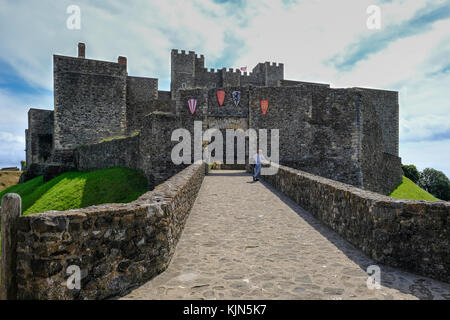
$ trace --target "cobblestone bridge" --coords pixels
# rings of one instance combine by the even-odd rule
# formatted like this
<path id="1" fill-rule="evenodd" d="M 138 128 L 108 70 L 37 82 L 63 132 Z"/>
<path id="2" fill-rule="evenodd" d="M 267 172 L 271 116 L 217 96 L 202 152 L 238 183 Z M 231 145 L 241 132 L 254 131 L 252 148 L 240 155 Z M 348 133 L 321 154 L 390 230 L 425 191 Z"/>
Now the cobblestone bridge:
<path id="1" fill-rule="evenodd" d="M 205 179 L 190 215 L 170 265 L 166 271 L 127 295 L 122 299 L 450 299 L 450 284 L 437 281 L 381 265 L 381 288 L 369 290 L 367 286 L 367 267 L 376 263 L 287 198 L 262 181 L 253 183 L 250 175 L 242 171 L 213 171 Z"/>

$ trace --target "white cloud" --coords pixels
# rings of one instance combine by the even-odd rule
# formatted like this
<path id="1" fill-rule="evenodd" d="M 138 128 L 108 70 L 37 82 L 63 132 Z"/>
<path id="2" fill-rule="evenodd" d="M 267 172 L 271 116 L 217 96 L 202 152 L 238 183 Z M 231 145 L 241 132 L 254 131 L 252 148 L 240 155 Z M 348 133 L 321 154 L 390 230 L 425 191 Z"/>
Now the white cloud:
<path id="1" fill-rule="evenodd" d="M 116 61 L 119 55 L 127 56 L 130 74 L 168 79 L 170 75 L 170 49 L 175 48 L 194 50 L 209 55 L 210 61 L 220 57 L 226 45 L 224 36 L 225 32 L 235 33 L 237 30 L 235 18 L 221 15 L 220 6 L 211 4 L 206 1 L 162 1 L 106 2 L 102 4 L 85 0 L 76 2 L 81 10 L 81 30 L 70 30 L 66 28 L 66 20 L 69 16 L 65 9 L 74 2 L 65 0 L 55 2 L 49 0 L 26 2 L 0 0 L 2 8 L 0 12 L 0 30 L 8 30 L 8 35 L 2 38 L 0 45 L 0 58 L 12 66 L 29 84 L 51 90 L 53 85 L 52 70 L 52 53 L 75 56 L 77 42 L 86 42 L 86 57 L 101 60 Z"/>
<path id="2" fill-rule="evenodd" d="M 53 109 L 53 98 L 51 94 L 43 95 L 37 95 L 25 94 L 15 95 L 10 92 L 0 89 L 0 167 L 20 166 L 20 161 L 25 159 L 25 130 L 27 127 L 27 113 L 29 108 Z"/>
<path id="3" fill-rule="evenodd" d="M 45 109 L 49 110 L 53 109 L 53 96 L 49 93 L 45 94 L 17 94 L 4 90 L 0 89 L 0 131 L 12 133 L 14 135 L 23 135 L 27 125 L 28 117 L 27 113 L 30 108 Z"/>
<path id="4" fill-rule="evenodd" d="M 15 136 L 12 134 L 8 132 L 0 132 L 0 140 L 7 143 L 18 143 L 22 144 L 25 142 L 25 138 L 22 136 Z"/>
<path id="5" fill-rule="evenodd" d="M 402 137 L 401 142 L 421 141 L 432 140 L 441 140 L 450 139 L 450 120 L 447 115 L 440 115 L 428 114 L 421 117 L 415 117 L 407 119 L 402 119 L 400 127 L 400 136 Z M 442 135 L 441 138 L 435 136 L 437 135 Z M 439 130 L 435 129 L 439 128 Z"/>
<path id="6" fill-rule="evenodd" d="M 8 132 L 0 132 L 0 168 L 5 167 L 15 166 L 20 167 L 20 161 L 25 159 L 25 151 L 24 153 L 25 145 L 25 138 L 22 136 L 16 136 Z"/>

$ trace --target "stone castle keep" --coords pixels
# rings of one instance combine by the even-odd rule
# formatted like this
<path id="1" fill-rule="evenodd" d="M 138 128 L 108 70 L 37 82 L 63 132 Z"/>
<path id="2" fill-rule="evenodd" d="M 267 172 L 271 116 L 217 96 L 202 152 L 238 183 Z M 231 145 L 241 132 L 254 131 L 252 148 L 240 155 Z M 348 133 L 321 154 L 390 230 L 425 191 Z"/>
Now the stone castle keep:
<path id="1" fill-rule="evenodd" d="M 337 89 L 324 84 L 285 80 L 283 64 L 260 63 L 248 74 L 230 70 L 206 70 L 203 57 L 191 52 L 171 51 L 171 91 L 158 90 L 158 79 L 127 76 L 127 58 L 119 57 L 117 63 L 85 59 L 85 44 L 79 44 L 77 58 L 54 55 L 54 111 L 30 109 L 26 139 L 27 165 L 21 181 L 43 174 L 46 181 L 67 170 L 85 171 L 121 166 L 138 170 L 148 178 L 149 190 L 130 203 L 107 203 L 76 209 L 22 215 L 20 195 L 7 193 L 2 200 L 2 245 L 0 299 L 103 299 L 127 295 L 138 286 L 147 293 L 155 288 L 154 298 L 194 298 L 308 298 L 319 293 L 346 298 L 376 297 L 387 300 L 392 292 L 429 299 L 434 294 L 449 297 L 448 285 L 417 277 L 410 278 L 403 272 L 391 272 L 383 266 L 398 268 L 450 283 L 450 203 L 393 199 L 387 196 L 402 179 L 401 160 L 398 156 L 398 92 L 359 88 Z M 212 171 L 205 161 L 176 165 L 171 160 L 172 149 L 181 142 L 171 140 L 173 131 L 180 128 L 198 132 L 199 127 L 218 129 L 254 129 L 279 130 L 279 163 L 272 163 L 277 173 L 263 176 L 263 183 L 252 183 L 249 175 L 240 171 Z M 383 279 L 381 290 L 367 290 L 367 266 L 380 265 Z M 80 289 L 73 290 L 66 284 L 73 265 L 81 269 Z M 247 164 L 225 164 L 225 169 L 243 167 L 249 170 Z M 262 291 L 267 279 L 277 289 Z M 147 283 L 163 272 L 162 276 L 157 284 Z M 233 97 L 240 91 L 239 104 Z M 223 289 L 233 293 L 222 297 Z M 202 149 L 209 141 L 200 141 Z M 191 106 L 197 100 L 195 112 Z"/>
<path id="2" fill-rule="evenodd" d="M 26 154 L 27 168 L 22 181 L 43 174 L 46 179 L 68 170 L 93 170 L 114 166 L 125 166 L 144 172 L 152 188 L 186 167 L 186 165 L 174 165 L 170 159 L 172 147 L 178 143 L 170 140 L 173 129 L 184 128 L 193 133 L 194 121 L 202 121 L 203 128 L 232 129 L 280 129 L 280 164 L 387 195 L 402 179 L 401 160 L 398 156 L 398 120 L 399 109 L 398 92 L 360 88 L 337 89 L 325 84 L 288 80 L 284 79 L 284 65 L 268 62 L 260 63 L 249 73 L 225 68 L 218 70 L 205 68 L 205 57 L 191 52 L 171 50 L 171 91 L 158 90 L 158 79 L 128 76 L 127 59 L 119 56 L 118 63 L 85 59 L 85 44 L 79 43 L 77 57 L 54 55 L 54 111 L 29 109 L 26 136 Z M 218 89 L 226 92 L 224 104 L 220 107 L 216 94 Z M 192 115 L 188 105 L 188 99 L 197 99 L 197 109 Z M 260 100 L 269 100 L 269 106 L 266 116 L 261 111 Z M 240 103 L 234 105 L 232 91 L 241 91 Z"/>

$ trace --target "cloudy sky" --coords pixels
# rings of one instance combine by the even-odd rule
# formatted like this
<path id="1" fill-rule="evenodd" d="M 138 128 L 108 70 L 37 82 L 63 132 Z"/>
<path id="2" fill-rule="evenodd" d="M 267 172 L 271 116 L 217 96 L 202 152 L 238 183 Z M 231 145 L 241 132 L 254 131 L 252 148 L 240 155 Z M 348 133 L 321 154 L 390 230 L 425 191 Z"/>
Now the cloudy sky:
<path id="1" fill-rule="evenodd" d="M 24 131 L 27 125 L 27 112 L 29 108 L 53 109 L 52 53 L 76 56 L 77 42 L 85 42 L 87 58 L 116 61 L 119 55 L 127 56 L 129 75 L 156 77 L 160 79 L 160 89 L 168 91 L 170 80 L 170 52 L 172 48 L 192 50 L 205 55 L 207 68 L 252 66 L 259 62 L 274 61 L 285 63 L 285 78 L 329 83 L 334 87 L 350 87 L 354 86 L 397 90 L 400 94 L 400 154 L 405 164 L 413 163 L 420 169 L 431 167 L 444 171 L 450 178 L 450 1 L 402 0 L 341 0 L 282 0 L 228 1 L 224 0 L 98 1 L 0 0 L 0 167 L 18 165 L 24 157 Z M 71 5 L 77 5 L 81 10 L 81 29 L 68 30 L 66 22 L 69 17 L 66 9 Z M 369 29 L 367 8 L 372 5 L 379 6 L 381 15 L 381 29 Z"/>

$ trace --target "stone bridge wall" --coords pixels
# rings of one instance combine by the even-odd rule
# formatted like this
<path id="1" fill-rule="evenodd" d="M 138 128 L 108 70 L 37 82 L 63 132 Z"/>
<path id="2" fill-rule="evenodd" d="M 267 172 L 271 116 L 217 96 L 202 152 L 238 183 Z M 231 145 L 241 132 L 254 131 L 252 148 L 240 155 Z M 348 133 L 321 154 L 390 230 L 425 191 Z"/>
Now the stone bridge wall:
<path id="1" fill-rule="evenodd" d="M 392 266 L 402 268 L 416 273 L 450 283 L 450 202 L 438 202 L 399 200 L 361 189 L 342 183 L 283 166 L 280 166 L 277 175 L 262 177 L 278 190 L 284 193 L 306 210 L 322 221 L 351 243 L 378 262 Z"/>
<path id="2" fill-rule="evenodd" d="M 202 183 L 205 172 L 205 164 L 193 164 L 132 203 L 126 204 L 108 204 L 67 211 L 55 211 L 25 216 L 18 218 L 17 245 L 17 283 L 19 299 L 100 299 L 121 294 L 131 287 L 141 284 L 163 271 L 169 264 L 189 213 Z M 68 277 L 67 270 L 70 265 L 80 266 L 82 276 L 81 290 L 69 290 L 66 285 Z"/>

